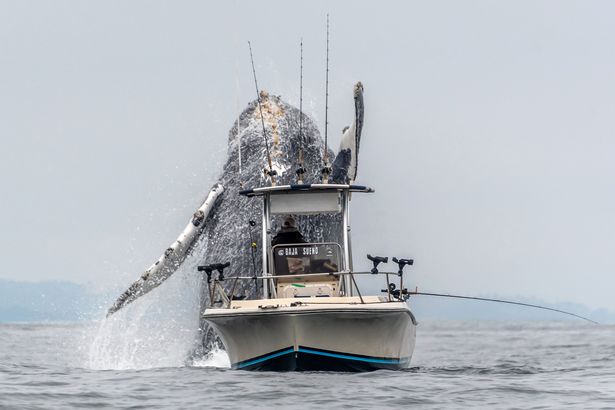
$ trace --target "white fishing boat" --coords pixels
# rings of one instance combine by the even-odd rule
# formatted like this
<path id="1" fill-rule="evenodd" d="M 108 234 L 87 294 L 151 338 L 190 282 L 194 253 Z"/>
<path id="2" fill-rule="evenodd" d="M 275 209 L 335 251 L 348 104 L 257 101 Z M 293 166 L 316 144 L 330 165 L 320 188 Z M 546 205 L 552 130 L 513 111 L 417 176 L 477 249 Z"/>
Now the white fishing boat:
<path id="1" fill-rule="evenodd" d="M 198 267 L 206 273 L 208 295 L 201 295 L 199 309 L 206 307 L 198 327 L 203 343 L 195 349 L 207 351 L 220 337 L 228 353 L 233 368 L 252 370 L 337 370 L 356 371 L 403 368 L 409 365 L 415 343 L 416 321 L 407 304 L 410 295 L 485 301 L 543 309 L 577 317 L 592 322 L 589 318 L 554 308 L 506 300 L 418 291 L 407 292 L 403 284 L 403 268 L 413 260 L 392 258 L 399 266 L 397 273 L 378 272 L 378 264 L 389 260 L 385 257 L 367 257 L 374 263 L 371 272 L 358 272 L 353 269 L 349 217 L 350 194 L 372 193 L 372 189 L 354 184 L 358 170 L 358 157 L 364 118 L 363 83 L 357 82 L 353 89 L 354 117 L 350 125 L 344 128 L 337 154 L 329 149 L 327 134 L 329 49 L 327 17 L 327 63 L 326 68 L 324 142 L 315 125 L 303 111 L 303 49 L 300 43 L 299 110 L 284 102 L 280 98 L 259 90 L 251 46 L 248 41 L 257 98 L 238 117 L 229 139 L 229 156 L 223 173 L 182 233 L 146 271 L 108 308 L 108 317 L 157 288 L 176 272 L 193 252 L 209 264 Z M 364 296 L 357 285 L 356 275 L 381 274 L 387 280 L 381 294 Z M 260 256 L 251 229 L 259 224 L 249 219 L 260 212 L 257 200 L 262 200 L 262 235 Z M 242 220 L 249 223 L 250 249 L 245 249 L 240 228 Z M 268 180 L 270 186 L 241 191 L 246 184 L 258 185 Z M 304 177 L 322 183 L 304 184 Z M 287 218 L 279 232 L 273 236 L 283 218 Z M 297 225 L 306 231 L 303 237 L 298 230 Z M 258 260 L 262 260 L 262 270 L 257 269 Z"/>
<path id="2" fill-rule="evenodd" d="M 394 259 L 400 266 L 397 274 L 377 272 L 379 262 L 386 262 L 387 258 L 367 256 L 375 264 L 371 272 L 353 272 L 349 217 L 349 202 L 351 193 L 370 193 L 374 191 L 366 186 L 333 184 L 301 184 L 257 188 L 243 191 L 241 195 L 263 200 L 262 225 L 262 276 L 237 273 L 226 278 L 223 270 L 233 263 L 217 263 L 199 267 L 208 277 L 210 307 L 205 310 L 203 318 L 215 328 L 224 345 L 234 369 L 291 371 L 309 370 L 362 371 L 380 369 L 400 369 L 408 366 L 414 349 L 416 321 L 407 304 L 408 293 L 403 286 L 403 267 L 413 262 L 408 259 Z M 290 215 L 301 218 L 303 226 L 309 226 L 310 218 L 327 218 L 340 227 L 337 237 L 342 239 L 339 243 L 334 241 L 299 243 L 282 243 L 274 234 L 272 223 Z M 386 279 L 386 287 L 380 295 L 365 295 L 360 292 L 354 276 L 362 274 L 382 274 Z M 258 288 L 257 299 L 246 300 L 244 295 L 234 295 L 237 281 L 252 281 Z M 225 291 L 224 282 L 232 282 L 230 293 Z M 398 285 L 391 282 L 392 274 L 397 277 Z"/>

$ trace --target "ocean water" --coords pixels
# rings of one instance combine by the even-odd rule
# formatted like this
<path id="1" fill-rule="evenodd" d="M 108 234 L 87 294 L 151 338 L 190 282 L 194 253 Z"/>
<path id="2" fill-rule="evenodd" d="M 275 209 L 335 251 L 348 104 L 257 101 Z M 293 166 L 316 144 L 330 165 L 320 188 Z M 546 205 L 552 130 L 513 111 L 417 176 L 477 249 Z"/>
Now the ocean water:
<path id="1" fill-rule="evenodd" d="M 403 371 L 383 371 L 355 374 L 333 373 L 259 373 L 228 369 L 228 360 L 222 351 L 205 358 L 191 361 L 171 350 L 173 345 L 179 350 L 186 348 L 188 335 L 175 327 L 160 340 L 150 332 L 141 335 L 124 330 L 131 338 L 152 338 L 135 343 L 139 348 L 126 349 L 125 340 L 100 342 L 106 325 L 98 323 L 36 324 L 0 324 L 0 408 L 16 409 L 88 407 L 111 408 L 197 408 L 201 409 L 330 408 L 363 408 L 408 407 L 441 409 L 456 408 L 521 409 L 566 408 L 583 409 L 598 408 L 615 409 L 615 326 L 586 324 L 579 321 L 547 322 L 445 322 L 424 320 L 418 326 L 416 348 L 411 368 Z"/>

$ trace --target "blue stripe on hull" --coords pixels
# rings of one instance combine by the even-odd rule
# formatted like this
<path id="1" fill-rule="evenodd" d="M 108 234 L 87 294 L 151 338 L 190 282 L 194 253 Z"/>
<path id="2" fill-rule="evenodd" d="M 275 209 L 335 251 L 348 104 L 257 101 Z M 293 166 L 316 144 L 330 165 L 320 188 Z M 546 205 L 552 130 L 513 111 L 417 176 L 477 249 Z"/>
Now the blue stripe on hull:
<path id="1" fill-rule="evenodd" d="M 379 357 L 361 356 L 340 352 L 327 351 L 299 346 L 297 351 L 290 347 L 241 362 L 232 365 L 234 369 L 255 370 L 284 371 L 300 371 L 304 370 L 317 371 L 321 370 L 328 371 L 365 371 L 381 369 L 399 369 L 407 366 L 409 362 L 409 358 L 385 358 Z"/>
<path id="2" fill-rule="evenodd" d="M 264 362 L 284 355 L 294 353 L 294 349 L 292 347 L 285 349 L 262 356 L 252 359 L 234 364 L 232 367 L 238 369 L 250 366 Z"/>
<path id="3" fill-rule="evenodd" d="M 344 353 L 336 353 L 324 351 L 317 350 L 301 347 L 299 347 L 298 350 L 300 352 L 324 356 L 342 359 L 359 361 L 371 363 L 394 364 L 399 364 L 403 362 L 398 359 L 393 359 L 369 357 L 365 357 L 352 355 Z"/>

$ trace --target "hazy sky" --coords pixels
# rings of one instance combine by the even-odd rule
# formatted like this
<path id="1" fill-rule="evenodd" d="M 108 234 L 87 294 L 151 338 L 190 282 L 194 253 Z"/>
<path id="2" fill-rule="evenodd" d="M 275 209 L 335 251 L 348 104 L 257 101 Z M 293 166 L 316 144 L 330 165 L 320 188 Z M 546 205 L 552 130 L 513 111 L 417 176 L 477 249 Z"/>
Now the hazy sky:
<path id="1" fill-rule="evenodd" d="M 196 2 L 180 1 L 0 1 L 0 232 L 1 278 L 24 280 L 58 279 L 89 283 L 97 289 L 128 286 L 176 237 L 215 180 L 225 159 L 227 134 L 238 111 L 254 97 L 246 40 L 252 40 L 260 87 L 298 104 L 298 43 L 304 37 L 306 111 L 323 127 L 325 15 L 331 13 L 330 131 L 335 149 L 342 129 L 352 119 L 352 84 L 359 79 L 365 84 L 366 121 L 361 148 L 358 181 L 376 187 L 377 195 L 353 198 L 354 266 L 367 268 L 363 253 L 415 257 L 410 283 L 424 290 L 536 297 L 552 302 L 567 300 L 615 310 L 615 32 L 615 2 L 564 1 L 336 2 L 324 1 Z"/>

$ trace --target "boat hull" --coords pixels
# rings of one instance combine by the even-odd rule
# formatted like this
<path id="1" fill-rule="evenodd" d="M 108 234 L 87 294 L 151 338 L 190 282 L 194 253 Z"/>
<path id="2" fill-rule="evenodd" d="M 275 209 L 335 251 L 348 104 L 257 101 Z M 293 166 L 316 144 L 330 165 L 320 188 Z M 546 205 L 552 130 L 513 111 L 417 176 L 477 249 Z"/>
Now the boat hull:
<path id="1" fill-rule="evenodd" d="M 226 348 L 233 368 L 248 370 L 281 371 L 366 371 L 382 369 L 400 369 L 408 366 L 414 349 L 416 322 L 406 303 L 352 304 L 340 306 L 322 304 L 295 306 L 260 307 L 256 309 L 209 309 L 204 318 L 216 329 Z"/>

